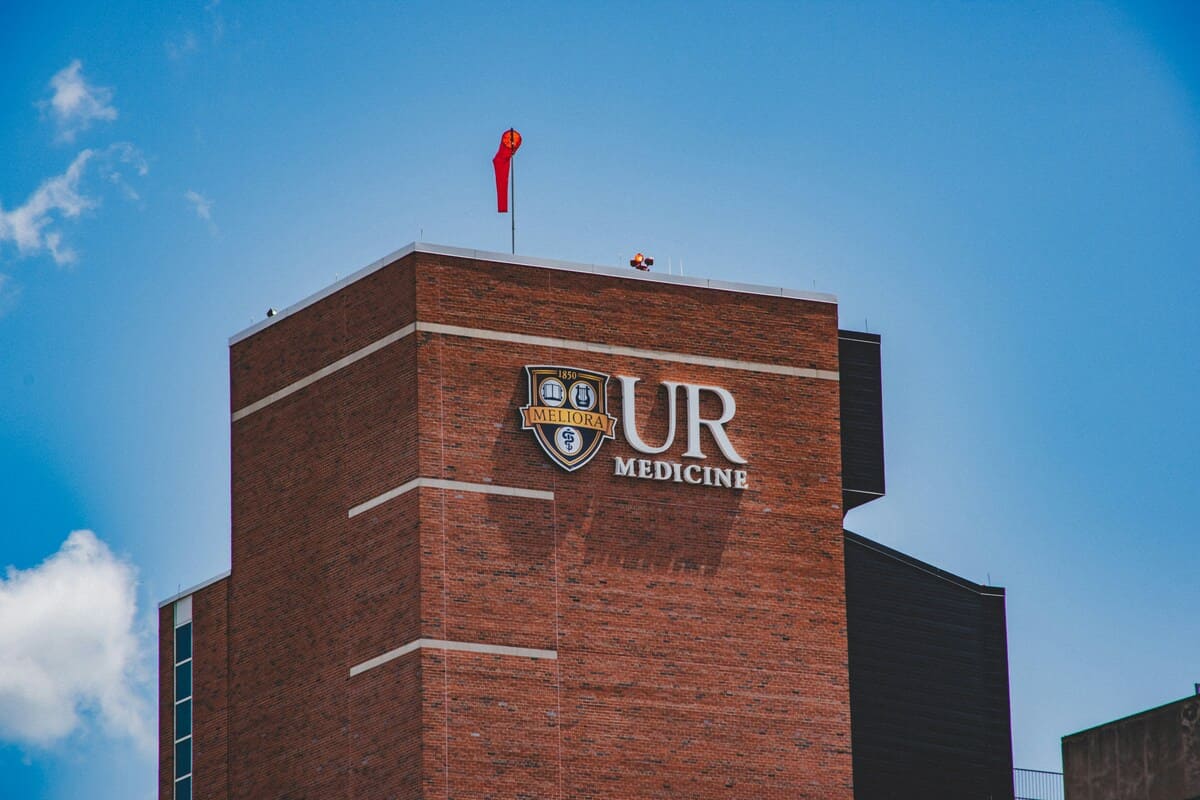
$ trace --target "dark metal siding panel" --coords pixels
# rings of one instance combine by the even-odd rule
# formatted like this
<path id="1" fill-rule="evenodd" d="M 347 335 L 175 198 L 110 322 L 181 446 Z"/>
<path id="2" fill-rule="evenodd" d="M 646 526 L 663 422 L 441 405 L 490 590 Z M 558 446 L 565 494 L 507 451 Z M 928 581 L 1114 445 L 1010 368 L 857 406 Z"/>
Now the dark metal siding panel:
<path id="1" fill-rule="evenodd" d="M 848 510 L 880 496 L 885 492 L 880 339 L 878 335 L 839 330 L 840 396 L 843 491 L 844 509 Z"/>
<path id="2" fill-rule="evenodd" d="M 950 579 L 915 561 L 848 532 L 846 538 L 846 575 L 853 761 L 856 800 L 894 800 L 898 798 L 960 798 L 964 800 L 1009 800 L 1013 797 L 1011 736 L 1003 597 L 989 594 L 1003 591 Z"/>
<path id="3" fill-rule="evenodd" d="M 1012 734 L 1007 649 L 1007 631 L 1005 598 L 1001 596 L 985 595 L 980 598 L 982 626 L 982 657 L 986 690 L 982 698 L 983 712 L 989 722 L 987 733 L 987 752 L 993 756 L 989 760 L 989 786 L 1005 786 L 1011 795 L 1013 788 Z"/>

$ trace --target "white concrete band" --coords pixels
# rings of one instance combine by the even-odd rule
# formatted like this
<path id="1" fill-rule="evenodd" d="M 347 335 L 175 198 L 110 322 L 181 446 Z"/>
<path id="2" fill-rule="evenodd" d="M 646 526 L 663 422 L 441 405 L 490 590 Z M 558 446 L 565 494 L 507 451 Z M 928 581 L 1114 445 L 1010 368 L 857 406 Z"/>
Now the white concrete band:
<path id="1" fill-rule="evenodd" d="M 537 490 L 488 484 L 473 483 L 433 478 L 417 478 L 351 508 L 348 513 L 348 517 L 352 518 L 417 488 L 434 488 L 506 496 L 553 501 L 555 494 L 551 491 Z"/>
<path id="2" fill-rule="evenodd" d="M 806 378 L 838 381 L 839 372 L 725 358 L 619 346 L 550 337 L 471 328 L 419 321 L 410 324 L 233 413 L 231 422 L 236 422 L 334 373 L 415 332 L 420 332 L 534 346 L 556 348 L 746 371 Z"/>
<path id="3" fill-rule="evenodd" d="M 421 638 L 368 660 L 350 668 L 349 673 L 351 677 L 355 676 L 420 649 L 431 649 L 528 658 L 557 660 L 557 651 L 553 650 L 473 643 Z"/>
<path id="4" fill-rule="evenodd" d="M 840 376 L 837 371 L 815 369 L 715 357 L 628 347 L 542 336 L 477 329 L 434 323 L 417 322 L 417 330 L 431 333 L 545 347 L 576 350 L 597 353 L 764 373 L 838 381 Z"/>
<path id="5" fill-rule="evenodd" d="M 336 372 L 413 333 L 416 325 L 411 323 L 398 330 L 380 339 L 273 393 L 233 413 L 231 422 L 235 422 Z"/>

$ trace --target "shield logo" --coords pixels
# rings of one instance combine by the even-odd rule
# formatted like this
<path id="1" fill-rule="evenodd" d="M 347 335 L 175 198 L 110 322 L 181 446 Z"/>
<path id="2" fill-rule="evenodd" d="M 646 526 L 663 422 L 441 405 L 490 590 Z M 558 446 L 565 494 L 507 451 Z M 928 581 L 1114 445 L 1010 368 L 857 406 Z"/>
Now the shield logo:
<path id="1" fill-rule="evenodd" d="M 535 439 L 550 458 L 566 471 L 574 471 L 589 462 L 597 453 L 604 440 L 614 438 L 616 418 L 607 414 L 607 391 L 608 375 L 573 367 L 526 365 L 525 369 L 528 382 L 528 401 L 520 410 L 522 429 L 533 431 Z"/>

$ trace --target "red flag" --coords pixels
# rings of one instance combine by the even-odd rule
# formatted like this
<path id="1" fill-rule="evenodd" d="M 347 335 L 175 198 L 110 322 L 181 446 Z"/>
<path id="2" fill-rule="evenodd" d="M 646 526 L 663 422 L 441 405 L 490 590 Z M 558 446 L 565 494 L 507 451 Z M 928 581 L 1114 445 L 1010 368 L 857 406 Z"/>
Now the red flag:
<path id="1" fill-rule="evenodd" d="M 508 213 L 508 185 L 511 159 L 521 144 L 523 137 L 514 129 L 510 128 L 502 134 L 499 148 L 493 160 L 496 182 L 498 213 Z"/>

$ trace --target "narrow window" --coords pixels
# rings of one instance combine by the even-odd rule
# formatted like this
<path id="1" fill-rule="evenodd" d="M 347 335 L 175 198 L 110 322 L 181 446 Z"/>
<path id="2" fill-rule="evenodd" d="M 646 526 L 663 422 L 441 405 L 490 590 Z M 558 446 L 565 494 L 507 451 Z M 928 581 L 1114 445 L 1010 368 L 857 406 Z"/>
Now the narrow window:
<path id="1" fill-rule="evenodd" d="M 190 660 L 176 665 L 175 669 L 175 698 L 176 702 L 180 702 L 192 695 L 192 663 Z"/>
<path id="2" fill-rule="evenodd" d="M 178 740 L 191 734 L 191 711 L 192 701 L 190 698 L 177 703 L 175 709 L 175 739 Z"/>
<path id="3" fill-rule="evenodd" d="M 175 743 L 175 773 L 177 779 L 191 775 L 191 746 L 192 740 L 190 736 Z"/>
<path id="4" fill-rule="evenodd" d="M 191 800 L 193 763 L 192 708 L 193 681 L 192 600 L 190 596 L 176 602 L 174 608 L 174 739 L 175 771 L 174 800 Z"/>
<path id="5" fill-rule="evenodd" d="M 191 649 L 192 640 L 191 631 L 191 623 L 189 622 L 176 628 L 175 633 L 175 642 L 176 664 L 189 659 L 192 657 Z"/>

